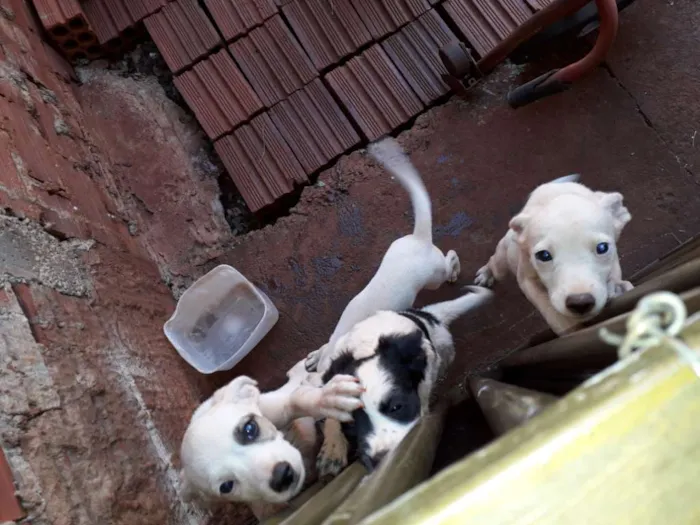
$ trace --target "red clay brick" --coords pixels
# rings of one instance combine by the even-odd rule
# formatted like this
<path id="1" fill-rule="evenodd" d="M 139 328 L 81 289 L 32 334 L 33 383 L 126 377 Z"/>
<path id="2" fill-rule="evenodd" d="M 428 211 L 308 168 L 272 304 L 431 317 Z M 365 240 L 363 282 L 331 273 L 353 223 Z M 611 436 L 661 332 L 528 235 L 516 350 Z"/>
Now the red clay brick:
<path id="1" fill-rule="evenodd" d="M 392 32 L 429 10 L 430 6 L 427 0 L 352 0 L 353 4 L 368 28 L 373 38 L 379 39 Z"/>
<path id="2" fill-rule="evenodd" d="M 177 73 L 201 59 L 221 43 L 219 36 L 204 11 L 200 8 L 195 0 L 179 0 L 170 3 L 159 12 L 145 19 L 145 24 L 147 29 L 172 72 Z"/>
<path id="3" fill-rule="evenodd" d="M 55 235 L 57 233 L 67 238 L 75 238 L 82 239 L 89 238 L 90 231 L 87 225 L 82 222 L 79 217 L 74 215 L 69 218 L 63 218 L 57 211 L 45 209 L 41 211 L 39 220 L 43 228 L 47 231 Z"/>
<path id="4" fill-rule="evenodd" d="M 359 142 L 359 137 L 349 121 L 320 79 L 316 79 L 306 86 L 272 108 L 269 113 L 273 121 L 301 164 L 309 175 Z"/>
<path id="5" fill-rule="evenodd" d="M 104 44 L 114 39 L 119 38 L 121 34 L 134 26 L 146 17 L 154 13 L 166 5 L 169 0 L 88 0 L 84 5 L 85 12 L 91 26 L 94 30 L 100 43 Z"/>
<path id="6" fill-rule="evenodd" d="M 277 13 L 277 8 L 273 0 L 205 0 L 205 4 L 216 25 L 221 32 L 225 41 L 229 42 L 245 33 L 252 28 L 259 25 Z"/>
<path id="7" fill-rule="evenodd" d="M 231 135 L 224 136 L 215 143 L 215 148 L 228 172 L 250 209 L 255 212 L 272 203 L 280 197 L 291 192 L 295 183 L 305 183 L 307 179 L 303 169 L 275 126 L 267 113 L 257 116 L 249 125 L 242 126 Z"/>
<path id="8" fill-rule="evenodd" d="M 91 28 L 86 17 L 77 0 L 33 0 L 40 21 L 52 40 L 61 50 L 64 56 L 70 57 L 74 56 L 82 58 L 97 58 L 102 54 L 96 35 Z"/>
<path id="9" fill-rule="evenodd" d="M 27 201 L 25 195 L 21 198 L 14 198 L 0 188 L 0 206 L 11 210 L 14 215 L 20 218 L 27 218 L 31 220 L 39 220 L 42 209 L 39 205 Z"/>
<path id="10" fill-rule="evenodd" d="M 446 71 L 439 57 L 439 49 L 457 38 L 435 10 L 431 10 L 383 42 L 382 47 L 403 75 L 411 87 L 424 104 L 428 105 L 449 91 L 448 86 L 443 82 L 441 77 Z"/>
<path id="11" fill-rule="evenodd" d="M 349 0 L 335 0 L 331 3 L 327 0 L 296 0 L 284 6 L 283 12 L 296 35 L 317 69 L 322 70 L 345 57 L 372 40 L 372 35 Z"/>
<path id="12" fill-rule="evenodd" d="M 535 11 L 538 11 L 543 9 L 553 2 L 555 0 L 526 0 L 528 5 Z"/>
<path id="13" fill-rule="evenodd" d="M 20 519 L 24 517 L 24 513 L 19 504 L 15 495 L 15 490 L 13 476 L 3 451 L 0 447 L 0 521 L 5 522 L 12 522 Z M 8 301 L 5 293 L 3 292 L 3 299 Z"/>
<path id="14" fill-rule="evenodd" d="M 52 188 L 63 187 L 60 170 L 57 163 L 61 157 L 55 156 L 49 145 L 41 135 L 34 123 L 23 109 L 10 105 L 5 116 L 9 117 L 9 121 L 14 123 L 12 134 L 15 146 L 12 157 L 17 171 L 25 181 L 32 179 L 34 183 L 39 182 Z"/>
<path id="15" fill-rule="evenodd" d="M 84 10 L 87 18 L 100 43 L 102 44 L 119 37 L 120 33 L 132 26 L 136 23 L 122 2 L 118 0 L 90 0 L 84 3 Z"/>
<path id="16" fill-rule="evenodd" d="M 146 17 L 154 13 L 166 5 L 169 0 L 109 0 L 112 2 L 121 2 L 133 20 L 140 21 Z"/>
<path id="17" fill-rule="evenodd" d="M 261 102 L 230 56 L 228 50 L 224 49 L 194 66 L 191 70 L 175 78 L 174 83 L 197 117 L 199 122 L 209 137 L 215 139 L 230 131 L 263 107 Z"/>
<path id="18" fill-rule="evenodd" d="M 230 48 L 234 58 L 261 100 L 268 108 L 312 80 L 316 75 L 313 65 L 280 16 L 276 15 L 260 27 L 254 30 L 246 37 L 232 44 Z"/>
<path id="19" fill-rule="evenodd" d="M 414 116 L 423 109 L 421 103 L 400 73 L 380 46 L 376 45 L 351 60 L 344 66 L 331 72 L 325 77 L 333 90 L 369 140 L 374 140 L 389 132 Z"/>
<path id="20" fill-rule="evenodd" d="M 68 25 L 71 20 L 84 24 L 83 12 L 77 0 L 33 0 L 33 4 L 36 10 L 38 16 L 43 26 L 52 36 L 59 37 L 63 37 L 70 33 Z"/>
<path id="21" fill-rule="evenodd" d="M 25 191 L 25 185 L 19 177 L 11 152 L 12 148 L 10 134 L 0 131 L 0 188 L 5 190 L 10 194 L 16 197 L 22 195 Z M 3 101 L 0 106 L 10 106 L 10 104 Z"/>
<path id="22" fill-rule="evenodd" d="M 477 52 L 482 57 L 504 39 L 516 28 L 528 19 L 533 14 L 523 0 L 447 0 L 444 5 L 445 11 Z"/>

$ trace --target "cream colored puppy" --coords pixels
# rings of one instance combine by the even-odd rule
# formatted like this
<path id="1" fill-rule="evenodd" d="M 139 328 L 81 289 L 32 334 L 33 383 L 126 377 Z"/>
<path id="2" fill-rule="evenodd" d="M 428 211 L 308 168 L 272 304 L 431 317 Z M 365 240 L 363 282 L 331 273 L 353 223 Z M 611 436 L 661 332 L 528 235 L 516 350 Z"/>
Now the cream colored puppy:
<path id="1" fill-rule="evenodd" d="M 599 313 L 610 299 L 632 288 L 631 283 L 622 279 L 616 243 L 624 227 L 632 217 L 623 203 L 623 194 L 593 191 L 578 182 L 579 175 L 570 175 L 542 185 L 533 191 L 521 212 L 510 221 L 508 231 L 499 243 L 488 263 L 477 272 L 475 284 L 482 286 L 491 286 L 495 280 L 502 280 L 510 271 L 514 274 L 523 293 L 538 310 L 555 333 L 562 334 Z"/>
<path id="2" fill-rule="evenodd" d="M 283 503 L 294 497 L 304 485 L 306 470 L 301 452 L 287 440 L 284 431 L 290 430 L 294 422 L 297 431 L 308 432 L 308 439 L 317 439 L 314 420 L 329 417 L 342 421 L 350 421 L 352 412 L 363 406 L 359 398 L 362 391 L 357 379 L 351 376 L 336 376 L 321 388 L 309 385 L 303 360 L 288 372 L 288 382 L 278 390 L 266 393 L 260 392 L 255 381 L 247 376 L 237 377 L 197 408 L 185 433 L 181 447 L 182 470 L 181 474 L 183 499 L 198 496 L 206 501 L 219 499 L 251 503 Z M 300 429 L 299 425 L 309 427 Z"/>

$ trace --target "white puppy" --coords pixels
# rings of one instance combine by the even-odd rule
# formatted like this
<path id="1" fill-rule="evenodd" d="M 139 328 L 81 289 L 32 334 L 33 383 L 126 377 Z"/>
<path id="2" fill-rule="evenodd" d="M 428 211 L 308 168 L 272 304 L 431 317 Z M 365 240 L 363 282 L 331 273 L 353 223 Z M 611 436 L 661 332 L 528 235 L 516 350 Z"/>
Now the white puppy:
<path id="1" fill-rule="evenodd" d="M 205 499 L 222 499 L 231 501 L 279 503 L 288 501 L 301 490 L 305 479 L 305 468 L 301 452 L 287 441 L 282 431 L 289 429 L 292 423 L 311 423 L 313 440 L 316 435 L 314 419 L 329 417 L 344 421 L 352 420 L 349 414 L 361 406 L 359 396 L 362 391 L 357 379 L 351 376 L 336 376 L 321 388 L 309 385 L 303 359 L 288 372 L 289 381 L 279 390 L 261 394 L 255 381 L 245 376 L 237 377 L 197 408 L 185 433 L 181 447 L 182 473 L 182 494 L 185 500 L 197 495 Z"/>
<path id="2" fill-rule="evenodd" d="M 495 280 L 502 280 L 510 271 L 514 274 L 523 293 L 538 310 L 555 333 L 562 334 L 584 321 L 598 314 L 610 299 L 632 288 L 631 284 L 622 278 L 616 244 L 623 228 L 632 218 L 624 204 L 621 193 L 594 192 L 578 182 L 578 175 L 570 175 L 542 185 L 533 191 L 521 212 L 510 221 L 508 231 L 499 243 L 488 263 L 477 272 L 475 284 L 490 287 Z"/>
<path id="3" fill-rule="evenodd" d="M 494 295 L 487 288 L 469 287 L 470 293 L 453 300 L 399 312 L 382 311 L 359 323 L 337 341 L 329 368 L 323 378 L 330 381 L 336 374 L 353 375 L 359 378 L 365 390 L 361 397 L 364 407 L 353 413 L 354 422 L 344 424 L 344 433 L 354 441 L 359 459 L 371 472 L 383 458 L 397 446 L 423 415 L 427 414 L 434 386 L 454 359 L 455 349 L 449 326 L 452 321 L 487 302 Z M 326 439 L 342 439 L 342 435 L 329 436 L 329 429 L 324 429 Z"/>
<path id="4" fill-rule="evenodd" d="M 368 153 L 388 171 L 396 177 L 409 194 L 413 208 L 415 224 L 413 233 L 395 240 L 387 250 L 376 273 L 366 287 L 347 304 L 327 344 L 320 349 L 311 353 L 307 359 L 307 369 L 323 373 L 329 365 L 329 356 L 336 341 L 356 324 L 381 310 L 402 310 L 412 306 L 418 293 L 424 289 L 438 289 L 445 281 L 456 282 L 460 272 L 460 263 L 457 254 L 451 250 L 445 255 L 432 242 L 432 223 L 430 198 L 418 172 L 396 141 L 391 137 L 368 146 Z"/>

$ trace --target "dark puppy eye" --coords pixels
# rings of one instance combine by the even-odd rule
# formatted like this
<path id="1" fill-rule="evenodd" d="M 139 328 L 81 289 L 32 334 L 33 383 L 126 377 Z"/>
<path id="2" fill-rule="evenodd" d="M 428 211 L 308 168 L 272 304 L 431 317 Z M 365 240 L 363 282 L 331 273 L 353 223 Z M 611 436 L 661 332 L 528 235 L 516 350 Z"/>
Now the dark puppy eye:
<path id="1" fill-rule="evenodd" d="M 258 437 L 259 433 L 259 429 L 258 425 L 254 419 L 250 419 L 241 429 L 242 430 L 241 434 L 245 442 L 253 442 Z"/>
<path id="2" fill-rule="evenodd" d="M 220 485 L 219 490 L 221 494 L 226 494 L 230 493 L 233 489 L 234 485 L 234 481 L 230 480 L 225 482 Z"/>
<path id="3" fill-rule="evenodd" d="M 395 413 L 399 411 L 403 408 L 403 405 L 399 403 L 394 404 L 390 405 L 388 412 L 391 413 Z"/>
<path id="4" fill-rule="evenodd" d="M 609 244 L 605 242 L 602 242 L 596 245 L 596 253 L 601 255 L 607 253 L 609 250 Z"/>
<path id="5" fill-rule="evenodd" d="M 553 258 L 550 252 L 546 250 L 542 250 L 535 253 L 535 258 L 540 261 L 543 262 L 548 262 L 552 260 Z"/>

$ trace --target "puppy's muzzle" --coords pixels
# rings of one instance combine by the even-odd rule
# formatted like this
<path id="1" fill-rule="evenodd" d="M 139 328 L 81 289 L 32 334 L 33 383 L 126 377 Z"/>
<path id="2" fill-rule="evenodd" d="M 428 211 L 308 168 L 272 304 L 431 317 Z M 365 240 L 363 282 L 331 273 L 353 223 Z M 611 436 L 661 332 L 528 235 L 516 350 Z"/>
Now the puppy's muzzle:
<path id="1" fill-rule="evenodd" d="M 279 462 L 274 466 L 270 482 L 270 488 L 274 491 L 280 493 L 285 491 L 292 487 L 298 478 L 292 466 L 287 462 Z"/>
<path id="2" fill-rule="evenodd" d="M 573 294 L 566 297 L 565 305 L 568 310 L 577 315 L 584 315 L 592 311 L 596 303 L 594 296 L 588 293 L 582 294 Z"/>

